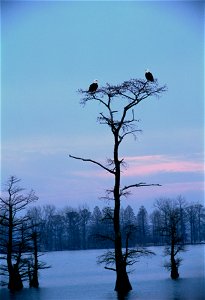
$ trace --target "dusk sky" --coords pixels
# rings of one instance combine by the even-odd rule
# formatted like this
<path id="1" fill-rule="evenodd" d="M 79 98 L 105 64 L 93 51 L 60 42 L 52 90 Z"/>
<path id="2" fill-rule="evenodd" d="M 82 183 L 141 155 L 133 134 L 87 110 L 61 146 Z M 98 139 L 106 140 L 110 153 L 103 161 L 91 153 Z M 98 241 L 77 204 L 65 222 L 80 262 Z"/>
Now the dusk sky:
<path id="1" fill-rule="evenodd" d="M 38 205 L 53 204 L 59 208 L 67 206 L 77 207 L 86 203 L 91 209 L 97 205 L 102 207 L 108 204 L 98 198 L 105 196 L 105 189 L 113 187 L 113 178 L 97 166 L 68 158 L 69 154 L 97 160 L 102 163 L 112 156 L 113 146 L 111 133 L 107 127 L 99 124 L 96 120 L 101 108 L 98 104 L 88 103 L 84 108 L 80 103 L 81 95 L 76 91 L 81 88 L 85 91 L 94 79 L 98 79 L 100 87 L 107 83 L 117 84 L 132 78 L 144 78 L 145 69 L 149 68 L 161 86 L 166 84 L 168 89 L 160 98 L 150 98 L 136 107 L 135 114 L 140 121 L 139 126 L 142 131 L 135 140 L 131 137 L 125 138 L 121 148 L 120 156 L 125 158 L 128 166 L 122 174 L 122 184 L 130 184 L 142 182 L 151 183 L 160 183 L 162 187 L 144 187 L 132 190 L 132 195 L 121 203 L 125 208 L 129 203 L 134 209 L 142 205 L 149 209 L 156 198 L 183 196 L 189 201 L 198 201 L 204 204 L 204 90 L 204 3 L 200 1 L 50 1 L 1 1 L 1 68 L 2 72 L 1 89 L 2 93 L 1 114 L 1 181 L 3 185 L 11 174 L 21 179 L 21 186 L 29 189 L 33 188 L 39 198 Z"/>

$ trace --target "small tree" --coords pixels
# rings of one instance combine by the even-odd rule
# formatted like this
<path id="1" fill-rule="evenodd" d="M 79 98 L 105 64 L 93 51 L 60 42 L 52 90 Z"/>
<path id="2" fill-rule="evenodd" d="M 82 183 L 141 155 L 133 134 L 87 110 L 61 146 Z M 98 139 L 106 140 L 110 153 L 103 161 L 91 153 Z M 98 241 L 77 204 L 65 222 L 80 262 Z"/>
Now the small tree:
<path id="1" fill-rule="evenodd" d="M 29 244 L 27 248 L 27 252 L 31 253 L 30 254 L 25 260 L 27 268 L 27 272 L 29 281 L 29 286 L 31 287 L 38 288 L 39 286 L 39 270 L 50 268 L 47 264 L 41 261 L 39 261 L 39 257 L 44 254 L 39 254 L 40 241 L 40 237 L 43 232 L 40 232 L 40 221 L 41 223 L 39 212 L 40 214 L 40 208 L 38 207 L 33 207 L 27 211 L 28 220 L 27 225 L 29 229 Z"/>
<path id="2" fill-rule="evenodd" d="M 183 234 L 181 233 L 180 226 L 181 216 L 179 204 L 175 199 L 166 199 L 163 198 L 156 200 L 155 205 L 159 210 L 161 214 L 161 223 L 160 227 L 161 235 L 164 237 L 167 244 L 164 251 L 165 256 L 169 256 L 170 257 L 169 261 L 164 264 L 165 268 L 171 271 L 170 275 L 172 279 L 176 279 L 180 276 L 178 270 L 182 260 L 180 257 L 178 257 L 179 252 L 185 251 L 185 247 L 183 243 Z"/>
<path id="3" fill-rule="evenodd" d="M 23 288 L 23 278 L 25 274 L 24 261 L 23 255 L 28 246 L 28 229 L 26 224 L 27 220 L 28 220 L 26 216 L 22 216 L 22 212 L 26 207 L 29 204 L 37 200 L 38 199 L 33 191 L 31 191 L 27 194 L 22 193 L 24 189 L 18 186 L 20 179 L 18 179 L 14 176 L 12 176 L 8 179 L 5 190 L 2 197 L 0 197 L 0 208 L 2 223 L 2 227 L 4 236 L 0 243 L 1 250 L 4 255 L 3 258 L 6 259 L 7 265 L 1 265 L 1 274 L 6 275 L 8 274 L 9 279 L 8 286 L 9 289 L 14 291 L 19 290 Z"/>
<path id="4" fill-rule="evenodd" d="M 157 184 L 136 183 L 126 186 L 121 186 L 121 172 L 125 162 L 123 158 L 121 158 L 119 152 L 122 141 L 129 135 L 136 136 L 136 133 L 140 131 L 135 124 L 139 121 L 135 117 L 134 109 L 140 102 L 145 100 L 152 96 L 157 96 L 166 90 L 166 86 L 159 86 L 157 79 L 153 82 L 140 79 L 131 79 L 118 85 L 112 85 L 108 84 L 95 92 L 79 90 L 83 97 L 81 103 L 84 105 L 90 101 L 101 104 L 103 111 L 99 113 L 98 120 L 100 124 L 104 124 L 108 126 L 113 136 L 113 157 L 107 160 L 107 165 L 92 159 L 83 158 L 70 155 L 70 157 L 79 160 L 97 165 L 114 177 L 114 185 L 113 189 L 107 191 L 107 198 L 113 200 L 114 200 L 114 205 L 113 224 L 115 236 L 114 241 L 114 254 L 111 254 L 111 259 L 115 264 L 115 268 L 109 268 L 116 272 L 116 281 L 115 290 L 121 293 L 126 293 L 132 289 L 128 276 L 126 268 L 130 263 L 130 261 L 135 261 L 133 256 L 138 253 L 129 252 L 127 247 L 124 253 L 122 247 L 122 241 L 120 221 L 120 214 L 121 198 L 127 196 L 130 188 L 157 185 Z"/>

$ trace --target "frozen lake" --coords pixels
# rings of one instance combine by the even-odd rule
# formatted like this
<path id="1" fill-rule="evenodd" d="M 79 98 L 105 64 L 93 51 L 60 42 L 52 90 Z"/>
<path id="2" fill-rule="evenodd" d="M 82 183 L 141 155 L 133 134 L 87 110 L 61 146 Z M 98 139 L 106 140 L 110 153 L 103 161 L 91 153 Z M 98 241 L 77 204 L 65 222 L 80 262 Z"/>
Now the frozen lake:
<path id="1" fill-rule="evenodd" d="M 115 279 L 115 273 L 104 268 L 96 264 L 96 257 L 103 253 L 103 250 L 87 250 L 85 251 L 72 251 L 54 252 L 46 253 L 41 259 L 51 265 L 52 268 L 41 271 L 39 280 L 40 284 L 40 289 L 30 289 L 26 287 L 18 293 L 12 294 L 5 288 L 0 288 L 0 299 L 3 300 L 118 300 L 117 296 L 114 291 Z M 204 275 L 205 247 L 204 245 L 187 246 L 187 251 L 181 255 L 183 259 L 182 265 L 179 270 L 180 278 L 176 281 L 171 280 L 168 272 L 164 269 L 163 264 L 165 259 L 163 256 L 163 247 L 150 247 L 157 255 L 150 258 L 142 258 L 135 266 L 135 271 L 130 275 L 130 279 L 133 289 L 125 299 L 128 300 L 205 300 L 205 279 Z"/>

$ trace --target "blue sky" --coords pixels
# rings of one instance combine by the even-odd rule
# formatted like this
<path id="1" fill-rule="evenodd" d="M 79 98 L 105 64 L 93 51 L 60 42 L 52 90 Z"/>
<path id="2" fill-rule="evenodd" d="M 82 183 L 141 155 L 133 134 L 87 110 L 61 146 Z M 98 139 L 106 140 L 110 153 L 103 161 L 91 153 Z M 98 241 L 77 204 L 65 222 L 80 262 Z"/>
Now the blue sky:
<path id="1" fill-rule="evenodd" d="M 139 126 L 143 131 L 135 142 L 130 136 L 122 145 L 121 156 L 127 158 L 128 168 L 123 174 L 123 184 L 145 181 L 149 183 L 160 183 L 163 187 L 132 189 L 132 195 L 124 201 L 123 206 L 130 204 L 136 207 L 142 205 L 151 206 L 155 198 L 163 196 L 174 197 L 180 194 L 190 201 L 204 201 L 204 163 L 203 159 L 204 113 L 204 3 L 199 1 L 63 1 L 1 1 L 1 68 L 2 72 L 1 91 L 1 146 L 1 180 L 3 184 L 10 175 L 15 175 L 22 179 L 22 186 L 34 189 L 39 197 L 38 205 L 54 204 L 58 207 L 69 206 L 77 207 L 86 203 L 92 208 L 96 205 L 103 206 L 107 204 L 97 199 L 105 194 L 105 189 L 112 187 L 113 180 L 96 166 L 83 163 L 69 158 L 69 154 L 95 159 L 103 162 L 112 155 L 112 137 L 109 129 L 96 122 L 99 106 L 90 104 L 83 108 L 80 104 L 80 96 L 77 92 L 78 88 L 86 89 L 93 80 L 97 78 L 100 86 L 110 83 L 120 83 L 131 78 L 144 78 L 144 69 L 149 68 L 161 85 L 166 84 L 169 90 L 158 99 L 152 98 L 136 107 L 136 115 L 140 120 Z"/>

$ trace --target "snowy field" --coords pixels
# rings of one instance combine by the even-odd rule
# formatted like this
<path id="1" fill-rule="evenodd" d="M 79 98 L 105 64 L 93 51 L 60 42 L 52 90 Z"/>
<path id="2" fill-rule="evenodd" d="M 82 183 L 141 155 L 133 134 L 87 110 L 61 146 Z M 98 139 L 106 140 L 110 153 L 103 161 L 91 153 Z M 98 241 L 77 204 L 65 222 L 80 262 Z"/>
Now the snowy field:
<path id="1" fill-rule="evenodd" d="M 101 250 L 88 250 L 86 251 L 72 251 L 54 252 L 46 253 L 41 259 L 51 265 L 52 268 L 41 271 L 39 280 L 40 284 L 40 289 L 30 289 L 25 285 L 24 289 L 18 293 L 12 294 L 5 288 L 0 288 L 0 299 L 3 300 L 117 300 L 118 298 L 114 291 L 115 279 L 115 273 L 104 268 L 96 264 L 96 257 L 105 252 Z M 205 249 L 205 245 L 187 246 L 187 251 L 181 255 L 183 259 L 182 264 L 179 270 L 180 278 L 176 281 L 171 280 L 168 273 L 163 267 L 165 257 L 163 257 L 163 247 L 150 247 L 157 255 L 150 258 L 142 258 L 135 266 L 135 271 L 130 274 L 130 279 L 133 289 L 124 300 L 205 300 L 205 278 L 204 273 Z"/>

